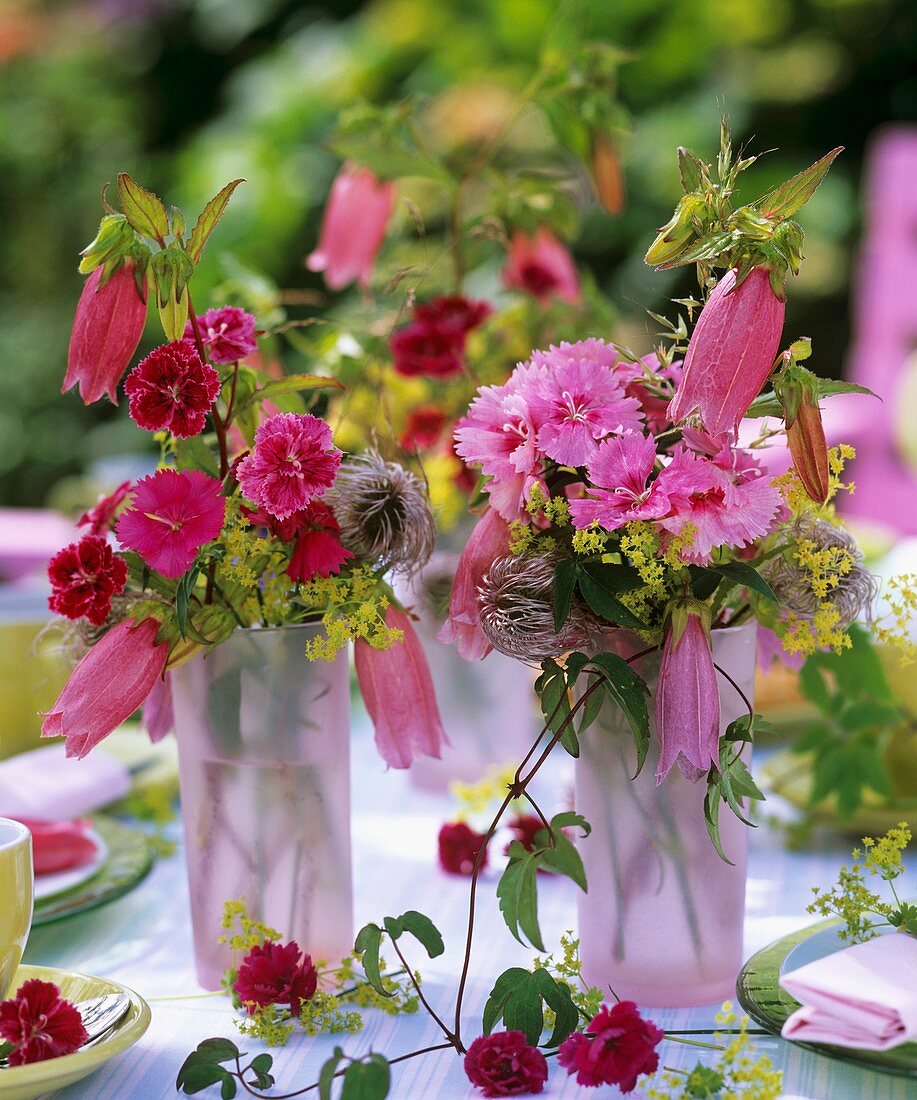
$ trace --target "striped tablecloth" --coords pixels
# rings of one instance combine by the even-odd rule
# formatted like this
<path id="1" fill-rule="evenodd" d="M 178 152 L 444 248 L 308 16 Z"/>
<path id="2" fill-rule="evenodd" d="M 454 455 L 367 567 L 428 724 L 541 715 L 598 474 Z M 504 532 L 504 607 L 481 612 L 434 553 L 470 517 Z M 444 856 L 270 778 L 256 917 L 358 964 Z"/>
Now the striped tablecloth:
<path id="1" fill-rule="evenodd" d="M 86 1081 L 56 1094 L 69 1100 L 151 1100 L 173 1096 L 177 1068 L 200 1040 L 212 1036 L 236 1037 L 229 1004 L 222 995 L 181 999 L 200 992 L 193 975 L 184 864 L 180 853 L 160 860 L 148 879 L 131 894 L 99 910 L 33 931 L 25 961 L 110 976 L 134 988 L 150 1001 L 154 1019 L 145 1037 L 131 1050 Z M 436 1008 L 447 1014 L 452 1001 L 467 913 L 467 880 L 442 875 L 434 859 L 437 828 L 454 811 L 450 798 L 414 791 L 403 773 L 384 772 L 367 734 L 355 737 L 353 779 L 356 925 L 413 907 L 429 915 L 443 932 L 448 952 L 422 968 L 425 991 Z M 764 826 L 753 832 L 747 897 L 746 954 L 812 921 L 805 913 L 811 885 L 833 883 L 839 866 L 849 855 L 849 842 L 829 836 L 804 852 L 788 852 L 779 831 Z M 394 1056 L 439 1041 L 437 1029 L 425 1015 L 393 1017 L 370 1011 L 359 1036 L 296 1037 L 274 1055 L 278 1092 L 292 1091 L 316 1080 L 319 1067 L 338 1042 L 352 1055 L 372 1049 Z M 818 1100 L 903 1100 L 917 1096 L 917 1082 L 859 1070 L 800 1049 L 775 1038 L 759 1037 L 757 1043 L 785 1073 L 785 1096 Z M 497 909 L 494 891 L 498 872 L 490 871 L 482 887 L 467 1009 L 467 1034 L 480 1031 L 480 1014 L 493 977 L 509 965 L 525 965 L 532 956 L 510 937 Z M 395 1066 L 391 1096 L 398 1099 L 475 1098 L 457 1057 L 439 1052 Z M 540 917 L 547 944 L 575 925 L 575 886 L 545 875 L 539 882 Z M 682 1029 L 710 1027 L 718 1005 L 688 1010 L 654 1010 L 650 1014 L 662 1028 Z M 556 1064 L 544 1096 L 562 1098 L 616 1094 L 615 1090 L 579 1089 Z M 662 1047 L 664 1063 L 686 1069 L 709 1054 L 670 1042 Z M 256 1051 L 258 1045 L 245 1040 L 243 1050 Z"/>

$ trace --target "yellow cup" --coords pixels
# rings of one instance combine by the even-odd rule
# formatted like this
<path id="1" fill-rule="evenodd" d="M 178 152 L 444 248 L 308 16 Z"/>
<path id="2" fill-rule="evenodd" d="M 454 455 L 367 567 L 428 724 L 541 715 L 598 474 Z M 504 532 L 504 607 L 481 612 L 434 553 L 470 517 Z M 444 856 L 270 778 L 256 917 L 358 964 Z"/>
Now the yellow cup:
<path id="1" fill-rule="evenodd" d="M 31 833 L 23 824 L 0 817 L 0 1001 L 7 996 L 22 958 L 31 925 L 33 910 L 33 886 L 34 882 Z"/>

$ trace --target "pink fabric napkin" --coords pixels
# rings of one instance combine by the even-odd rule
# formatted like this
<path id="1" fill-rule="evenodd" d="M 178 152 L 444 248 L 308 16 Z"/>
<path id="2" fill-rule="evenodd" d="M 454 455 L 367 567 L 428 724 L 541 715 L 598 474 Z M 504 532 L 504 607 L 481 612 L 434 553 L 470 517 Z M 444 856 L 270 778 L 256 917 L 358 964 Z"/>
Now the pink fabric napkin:
<path id="1" fill-rule="evenodd" d="M 885 1050 L 917 1038 L 917 938 L 901 933 L 889 933 L 815 961 L 781 977 L 780 984 L 803 1005 L 784 1024 L 781 1035 L 788 1039 L 873 1050 Z"/>
<path id="2" fill-rule="evenodd" d="M 103 750 L 97 750 L 81 760 L 66 757 L 64 743 L 38 748 L 0 762 L 0 815 L 17 819 L 24 817 L 55 821 L 71 821 L 123 797 L 131 790 L 132 783 L 128 768 Z"/>

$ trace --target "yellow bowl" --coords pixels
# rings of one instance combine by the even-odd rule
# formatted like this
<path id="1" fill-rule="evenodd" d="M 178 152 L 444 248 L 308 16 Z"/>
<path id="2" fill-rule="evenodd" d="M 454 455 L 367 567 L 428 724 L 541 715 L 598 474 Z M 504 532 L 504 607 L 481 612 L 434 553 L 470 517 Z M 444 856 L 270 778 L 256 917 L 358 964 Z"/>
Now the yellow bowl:
<path id="1" fill-rule="evenodd" d="M 114 981 L 60 969 L 23 965 L 18 969 L 12 988 L 13 993 L 27 980 L 36 978 L 56 984 L 65 998 L 74 1003 L 110 993 L 126 993 L 130 1000 L 130 1009 L 107 1037 L 90 1048 L 57 1058 L 22 1066 L 0 1069 L 0 1100 L 31 1100 L 48 1093 L 53 1093 L 90 1075 L 111 1059 L 132 1046 L 146 1031 L 151 1019 L 150 1007 L 138 994 Z"/>

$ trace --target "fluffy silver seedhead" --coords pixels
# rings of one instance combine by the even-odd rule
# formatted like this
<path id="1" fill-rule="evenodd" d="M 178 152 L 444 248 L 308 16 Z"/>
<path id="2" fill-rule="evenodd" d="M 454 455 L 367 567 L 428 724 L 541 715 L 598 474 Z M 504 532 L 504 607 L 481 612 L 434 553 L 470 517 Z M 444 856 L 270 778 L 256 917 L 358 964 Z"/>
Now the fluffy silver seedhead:
<path id="1" fill-rule="evenodd" d="M 840 615 L 838 626 L 844 630 L 855 621 L 870 618 L 878 590 L 876 579 L 862 564 L 863 557 L 853 537 L 846 531 L 824 520 L 799 520 L 792 529 L 794 540 L 809 539 L 819 549 L 836 548 L 847 551 L 855 561 L 848 573 L 839 577 L 838 584 L 822 599 L 813 592 L 808 574 L 793 560 L 780 556 L 766 564 L 762 572 L 783 606 L 804 618 L 811 619 L 823 602 L 829 602 Z"/>
<path id="2" fill-rule="evenodd" d="M 601 622 L 584 606 L 574 600 L 567 620 L 559 633 L 555 630 L 553 602 L 554 573 L 558 558 L 553 554 L 524 553 L 498 559 L 483 577 L 478 589 L 481 627 L 490 644 L 500 652 L 523 661 L 540 661 L 548 657 L 557 657 L 573 649 L 594 646 L 601 637 Z"/>
<path id="3" fill-rule="evenodd" d="M 377 452 L 370 451 L 350 457 L 343 462 L 334 483 L 324 498 L 332 509 L 339 524 L 343 544 L 357 555 L 382 570 L 411 574 L 426 564 L 432 552 L 435 538 L 435 523 L 424 484 L 419 478 L 398 463 L 385 461 Z"/>

